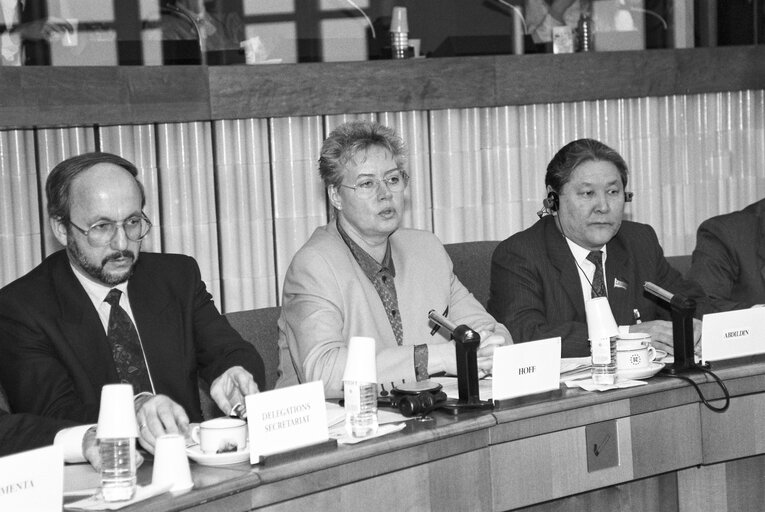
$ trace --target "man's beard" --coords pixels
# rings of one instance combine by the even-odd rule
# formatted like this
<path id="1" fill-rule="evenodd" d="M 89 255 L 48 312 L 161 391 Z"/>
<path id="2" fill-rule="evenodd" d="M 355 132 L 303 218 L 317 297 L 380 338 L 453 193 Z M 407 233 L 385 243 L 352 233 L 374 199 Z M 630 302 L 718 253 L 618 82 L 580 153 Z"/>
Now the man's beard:
<path id="1" fill-rule="evenodd" d="M 133 252 L 128 250 L 118 251 L 104 258 L 101 262 L 100 266 L 89 262 L 80 250 L 78 243 L 71 243 L 67 245 L 67 251 L 71 259 L 88 275 L 102 283 L 108 286 L 115 286 L 128 280 L 134 271 L 136 257 Z M 131 258 L 133 262 L 128 270 L 121 274 L 108 273 L 104 268 L 109 261 L 122 257 L 127 257 Z"/>

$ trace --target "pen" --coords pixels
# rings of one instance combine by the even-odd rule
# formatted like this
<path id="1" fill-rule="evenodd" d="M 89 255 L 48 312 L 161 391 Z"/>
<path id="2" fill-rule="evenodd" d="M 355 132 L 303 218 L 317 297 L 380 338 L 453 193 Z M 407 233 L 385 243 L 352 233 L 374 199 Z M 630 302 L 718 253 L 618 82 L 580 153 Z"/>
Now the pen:
<path id="1" fill-rule="evenodd" d="M 639 310 L 636 308 L 634 309 L 633 310 L 633 314 L 635 321 L 636 324 L 641 324 L 641 319 Z"/>
<path id="2" fill-rule="evenodd" d="M 246 420 L 247 418 L 247 412 L 245 407 L 240 401 L 234 405 L 229 413 L 229 417 L 237 417 Z"/>
<path id="3" fill-rule="evenodd" d="M 440 328 L 440 324 L 436 323 L 433 329 L 431 330 L 430 335 L 433 336 L 437 333 Z M 449 309 L 448 305 L 447 305 L 442 315 L 442 316 L 446 317 L 448 314 Z"/>

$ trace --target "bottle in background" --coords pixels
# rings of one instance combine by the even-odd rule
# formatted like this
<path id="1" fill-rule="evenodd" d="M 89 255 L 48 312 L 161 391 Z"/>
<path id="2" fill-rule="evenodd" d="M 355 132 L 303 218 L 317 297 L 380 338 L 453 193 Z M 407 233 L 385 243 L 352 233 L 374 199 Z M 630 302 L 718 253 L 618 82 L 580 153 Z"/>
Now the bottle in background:
<path id="1" fill-rule="evenodd" d="M 407 57 L 409 52 L 408 29 L 407 11 L 405 7 L 393 7 L 390 30 L 391 56 L 394 59 L 402 59 Z"/>
<path id="2" fill-rule="evenodd" d="M 581 12 L 577 27 L 578 51 L 583 52 L 594 51 L 593 31 L 592 8 L 591 2 L 588 0 L 581 0 Z"/>
<path id="3" fill-rule="evenodd" d="M 364 437 L 375 434 L 378 428 L 377 403 L 377 381 L 375 349 L 375 339 L 367 337 L 351 337 L 348 346 L 348 353 L 343 377 L 344 391 L 344 405 L 346 413 L 346 429 L 352 437 Z"/>

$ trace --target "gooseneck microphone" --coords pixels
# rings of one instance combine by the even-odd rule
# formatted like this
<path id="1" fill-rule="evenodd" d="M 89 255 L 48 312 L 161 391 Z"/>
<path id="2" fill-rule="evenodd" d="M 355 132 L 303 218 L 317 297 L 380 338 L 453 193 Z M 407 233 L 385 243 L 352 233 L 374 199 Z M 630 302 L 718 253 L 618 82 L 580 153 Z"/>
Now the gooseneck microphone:
<path id="1" fill-rule="evenodd" d="M 449 401 L 442 407 L 456 414 L 461 409 L 479 409 L 492 408 L 494 404 L 490 401 L 480 401 L 477 356 L 477 351 L 480 345 L 480 336 L 476 331 L 465 325 L 457 325 L 432 309 L 427 315 L 430 320 L 448 330 L 455 342 L 455 351 L 458 385 L 458 394 L 459 398 L 456 403 Z"/>
<path id="2" fill-rule="evenodd" d="M 670 373 L 676 373 L 695 368 L 694 351 L 693 317 L 696 307 L 696 301 L 679 294 L 674 294 L 651 282 L 644 282 L 644 289 L 649 293 L 662 300 L 670 305 L 673 328 L 674 363 L 666 370 Z"/>
<path id="3" fill-rule="evenodd" d="M 662 371 L 668 376 L 682 379 L 688 382 L 696 391 L 702 403 L 710 410 L 717 413 L 725 412 L 730 404 L 730 395 L 723 381 L 711 370 L 695 363 L 694 354 L 693 315 L 696 308 L 695 300 L 676 293 L 672 293 L 651 282 L 644 282 L 644 289 L 649 293 L 662 300 L 670 305 L 673 328 L 674 363 Z M 700 387 L 689 377 L 684 374 L 695 370 L 700 371 L 712 377 L 723 393 L 724 401 L 721 406 L 713 405 L 704 395 Z"/>

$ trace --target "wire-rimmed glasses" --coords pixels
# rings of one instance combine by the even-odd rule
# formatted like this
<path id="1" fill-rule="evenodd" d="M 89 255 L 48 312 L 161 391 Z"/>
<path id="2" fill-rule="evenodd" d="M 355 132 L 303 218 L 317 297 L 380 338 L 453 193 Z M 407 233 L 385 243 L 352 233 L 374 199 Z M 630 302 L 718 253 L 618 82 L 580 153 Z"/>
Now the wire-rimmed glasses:
<path id="1" fill-rule="evenodd" d="M 121 221 L 99 221 L 90 226 L 87 230 L 79 227 L 70 220 L 69 224 L 86 236 L 89 244 L 94 247 L 100 247 L 108 245 L 114 237 L 117 231 L 118 227 L 122 227 L 128 240 L 139 241 L 146 237 L 152 226 L 150 220 L 143 214 L 131 216 Z"/>
<path id="2" fill-rule="evenodd" d="M 346 185 L 341 183 L 340 186 L 353 190 L 360 199 L 368 199 L 375 196 L 379 190 L 382 183 L 384 182 L 390 192 L 396 193 L 405 190 L 409 181 L 409 176 L 404 170 L 398 169 L 389 173 L 381 179 L 376 177 L 367 176 L 359 178 L 356 182 L 355 186 Z"/>

